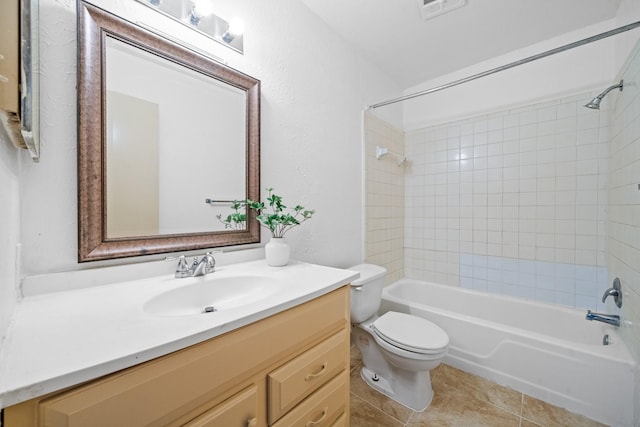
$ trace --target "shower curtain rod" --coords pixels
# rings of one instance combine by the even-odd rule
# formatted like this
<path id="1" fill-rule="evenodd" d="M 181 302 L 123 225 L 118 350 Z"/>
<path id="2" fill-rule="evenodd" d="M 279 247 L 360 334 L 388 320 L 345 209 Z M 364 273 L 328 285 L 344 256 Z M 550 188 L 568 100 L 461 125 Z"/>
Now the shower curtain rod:
<path id="1" fill-rule="evenodd" d="M 422 96 L 475 80 L 489 75 L 521 65 L 549 56 L 587 44 L 640 27 L 640 20 L 636 22 L 611 30 L 574 42 L 510 63 L 442 85 L 418 92 L 368 106 L 368 110 L 374 109 L 407 100 Z"/>

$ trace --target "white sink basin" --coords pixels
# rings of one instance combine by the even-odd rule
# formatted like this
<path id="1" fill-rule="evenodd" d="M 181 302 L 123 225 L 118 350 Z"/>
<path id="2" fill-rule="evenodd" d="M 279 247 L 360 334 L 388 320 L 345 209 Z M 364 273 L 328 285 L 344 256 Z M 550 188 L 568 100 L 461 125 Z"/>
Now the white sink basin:
<path id="1" fill-rule="evenodd" d="M 214 315 L 218 311 L 227 310 L 251 304 L 270 296 L 282 289 L 283 285 L 280 281 L 271 278 L 259 276 L 235 276 L 217 278 L 213 277 L 196 283 L 190 283 L 184 286 L 161 293 L 148 300 L 143 307 L 144 311 L 151 314 L 166 316 L 205 315 Z"/>

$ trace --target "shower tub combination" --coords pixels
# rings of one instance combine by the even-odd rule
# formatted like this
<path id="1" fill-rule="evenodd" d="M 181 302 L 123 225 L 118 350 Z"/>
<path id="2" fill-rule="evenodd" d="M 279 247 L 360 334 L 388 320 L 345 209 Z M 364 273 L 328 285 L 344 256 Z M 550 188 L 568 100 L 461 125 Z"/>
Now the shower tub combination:
<path id="1" fill-rule="evenodd" d="M 613 426 L 628 426 L 633 424 L 634 388 L 635 363 L 616 328 L 599 322 L 585 321 L 585 311 L 432 283 L 407 279 L 403 279 L 384 288 L 381 312 L 395 311 L 413 314 L 434 322 L 446 331 L 450 338 L 450 347 L 444 363 L 488 379 L 531 396 Z M 609 345 L 602 345 L 605 334 Z"/>

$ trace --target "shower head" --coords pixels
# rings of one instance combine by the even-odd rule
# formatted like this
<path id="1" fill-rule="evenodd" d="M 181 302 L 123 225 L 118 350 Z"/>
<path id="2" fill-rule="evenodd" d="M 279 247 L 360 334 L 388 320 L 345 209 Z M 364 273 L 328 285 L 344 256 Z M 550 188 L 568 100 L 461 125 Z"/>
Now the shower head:
<path id="1" fill-rule="evenodd" d="M 585 107 L 592 109 L 600 109 L 600 104 L 602 100 L 610 91 L 619 88 L 621 92 L 623 89 L 623 80 L 622 80 L 618 83 L 620 84 L 610 86 L 597 96 L 592 99 L 589 103 L 585 104 Z"/>

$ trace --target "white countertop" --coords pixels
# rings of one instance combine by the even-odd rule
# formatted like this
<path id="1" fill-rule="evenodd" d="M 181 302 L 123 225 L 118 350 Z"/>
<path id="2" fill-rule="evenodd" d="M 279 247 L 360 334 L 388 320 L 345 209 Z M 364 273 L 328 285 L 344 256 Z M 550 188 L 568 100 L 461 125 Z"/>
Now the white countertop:
<path id="1" fill-rule="evenodd" d="M 194 278 L 176 279 L 171 275 L 26 297 L 18 304 L 0 353 L 0 408 L 5 407 L 132 366 L 195 344 L 293 307 L 343 286 L 358 277 L 357 272 L 292 261 L 285 267 L 276 268 L 267 266 L 264 260 L 222 266 L 208 276 Z M 162 316 L 145 312 L 142 307 L 147 300 L 168 290 L 215 277 L 231 277 L 238 274 L 264 276 L 277 280 L 282 286 L 282 290 L 257 302 L 235 308 L 204 314 L 177 316 Z"/>

